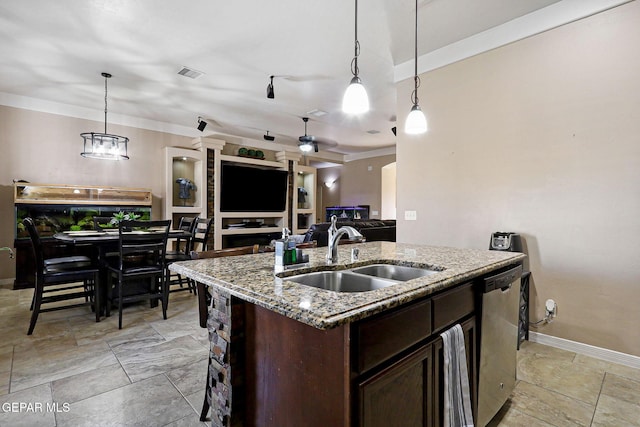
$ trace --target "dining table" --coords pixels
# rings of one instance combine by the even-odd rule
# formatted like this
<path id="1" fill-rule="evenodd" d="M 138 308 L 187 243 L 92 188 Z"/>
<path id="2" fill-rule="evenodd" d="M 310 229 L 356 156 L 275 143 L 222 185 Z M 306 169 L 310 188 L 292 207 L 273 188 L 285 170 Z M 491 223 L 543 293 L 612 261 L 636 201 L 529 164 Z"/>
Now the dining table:
<path id="1" fill-rule="evenodd" d="M 99 278 L 98 289 L 101 289 L 101 296 L 100 300 L 106 303 L 106 286 L 108 279 L 107 254 L 113 253 L 118 251 L 119 236 L 119 229 L 115 228 L 111 229 L 110 228 L 99 230 L 90 230 L 64 231 L 53 234 L 53 238 L 60 242 L 70 245 L 90 245 L 96 248 L 99 270 Z M 193 234 L 184 230 L 174 229 L 170 229 L 168 236 L 169 239 L 189 239 Z M 155 232 L 152 230 L 135 230 L 131 231 L 124 231 L 127 233 L 144 233 Z M 106 312 L 105 307 L 99 307 L 101 314 Z"/>

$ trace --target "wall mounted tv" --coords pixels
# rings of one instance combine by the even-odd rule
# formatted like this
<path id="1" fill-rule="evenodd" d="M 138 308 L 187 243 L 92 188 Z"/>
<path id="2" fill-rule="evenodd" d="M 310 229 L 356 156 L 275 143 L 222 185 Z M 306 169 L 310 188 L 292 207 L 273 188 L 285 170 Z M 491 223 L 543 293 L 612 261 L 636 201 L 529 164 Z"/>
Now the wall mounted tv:
<path id="1" fill-rule="evenodd" d="M 226 162 L 222 162 L 221 174 L 220 207 L 220 212 L 280 212 L 285 211 L 286 207 L 288 180 L 288 172 L 284 170 L 244 166 Z"/>

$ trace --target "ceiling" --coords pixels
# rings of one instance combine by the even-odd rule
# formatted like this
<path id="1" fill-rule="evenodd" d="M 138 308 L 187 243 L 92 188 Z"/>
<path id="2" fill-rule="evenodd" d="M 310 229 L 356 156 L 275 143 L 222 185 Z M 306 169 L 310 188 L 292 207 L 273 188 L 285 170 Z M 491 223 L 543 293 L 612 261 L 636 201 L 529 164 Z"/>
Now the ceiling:
<path id="1" fill-rule="evenodd" d="M 394 146 L 396 99 L 394 66 L 413 60 L 413 31 L 415 4 L 412 0 L 367 0 L 359 2 L 358 33 L 361 49 L 359 60 L 360 75 L 370 98 L 371 111 L 360 117 L 350 117 L 340 112 L 342 95 L 351 78 L 350 64 L 354 49 L 354 2 L 345 0 L 254 0 L 238 1 L 204 0 L 1 0 L 0 5 L 0 94 L 29 99 L 30 103 L 55 102 L 84 113 L 84 117 L 104 122 L 104 81 L 100 72 L 112 73 L 108 93 L 109 123 L 125 123 L 124 117 L 136 119 L 150 127 L 162 125 L 187 136 L 225 134 L 260 140 L 267 130 L 276 137 L 276 143 L 295 146 L 305 129 L 301 118 L 317 108 L 328 113 L 320 117 L 309 115 L 308 132 L 327 144 L 320 144 L 320 150 L 348 154 Z M 419 0 L 419 55 L 424 55 L 557 2 L 559 0 Z M 185 66 L 205 73 L 194 80 L 177 74 Z M 275 99 L 266 99 L 266 89 L 270 75 L 274 75 Z M 198 115 L 209 123 L 202 134 L 196 129 Z M 410 93 L 401 108 L 410 108 Z M 101 127 L 86 131 L 101 131 Z"/>

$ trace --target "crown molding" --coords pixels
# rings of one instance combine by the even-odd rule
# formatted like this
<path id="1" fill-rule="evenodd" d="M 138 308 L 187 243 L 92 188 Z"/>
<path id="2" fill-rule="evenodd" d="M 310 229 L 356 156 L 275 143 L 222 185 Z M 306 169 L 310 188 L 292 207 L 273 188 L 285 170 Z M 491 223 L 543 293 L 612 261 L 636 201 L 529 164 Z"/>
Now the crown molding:
<path id="1" fill-rule="evenodd" d="M 523 39 L 567 24 L 627 3 L 634 0 L 563 0 L 485 31 L 446 46 L 418 57 L 418 74 L 428 72 Z M 414 59 L 394 66 L 394 82 L 398 82 L 414 76 Z"/>
<path id="2" fill-rule="evenodd" d="M 353 161 L 389 155 L 396 155 L 396 146 L 391 146 L 393 147 L 389 147 L 378 149 L 372 150 L 364 152 L 344 155 L 344 161 L 345 163 Z"/>

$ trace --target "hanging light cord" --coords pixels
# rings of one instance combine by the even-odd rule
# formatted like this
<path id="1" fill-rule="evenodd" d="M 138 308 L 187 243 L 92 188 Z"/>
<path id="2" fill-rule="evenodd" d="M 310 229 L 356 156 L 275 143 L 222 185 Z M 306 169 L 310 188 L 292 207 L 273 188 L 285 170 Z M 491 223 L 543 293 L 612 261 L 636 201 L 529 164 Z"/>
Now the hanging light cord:
<path id="1" fill-rule="evenodd" d="M 105 128 L 104 133 L 107 134 L 107 80 L 109 76 L 108 74 L 104 73 L 103 74 L 104 78 L 105 76 L 105 111 L 104 109 L 105 117 Z"/>
<path id="2" fill-rule="evenodd" d="M 417 42 L 418 8 L 418 0 L 415 1 L 416 8 L 415 21 L 414 55 L 415 60 L 414 63 L 414 90 L 411 95 L 411 99 L 414 106 L 419 104 L 417 92 L 420 85 L 420 79 L 418 75 L 417 68 L 418 55 L 417 46 Z"/>
<path id="3" fill-rule="evenodd" d="M 358 57 L 360 53 L 360 45 L 357 36 L 357 25 L 358 19 L 357 21 L 358 11 L 358 4 L 357 0 L 355 2 L 355 38 L 354 53 L 354 57 L 351 62 L 351 69 L 353 76 L 357 77 L 359 73 L 358 64 Z"/>

